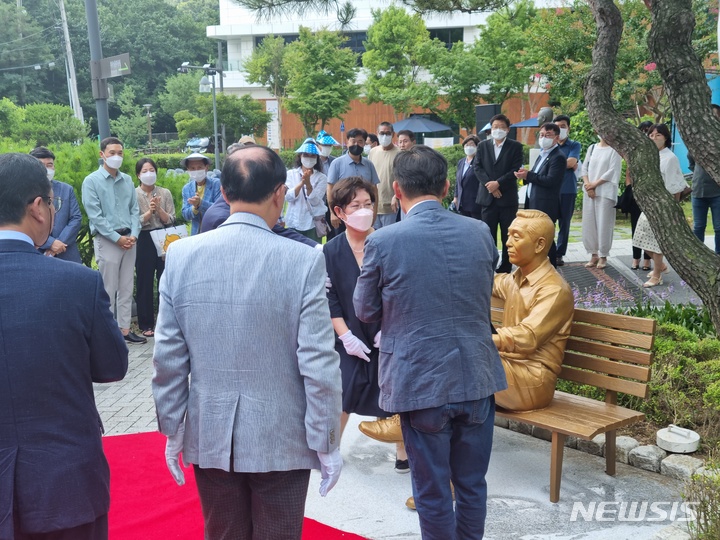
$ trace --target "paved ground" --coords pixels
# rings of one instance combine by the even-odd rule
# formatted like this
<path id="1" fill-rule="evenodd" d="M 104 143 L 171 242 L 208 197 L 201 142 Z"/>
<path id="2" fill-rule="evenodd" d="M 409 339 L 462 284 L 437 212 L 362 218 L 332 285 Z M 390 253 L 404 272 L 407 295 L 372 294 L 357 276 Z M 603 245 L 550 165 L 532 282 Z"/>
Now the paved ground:
<path id="1" fill-rule="evenodd" d="M 649 503 L 680 502 L 681 482 L 619 464 L 616 478 L 604 474 L 603 459 L 566 448 L 563 480 L 560 504 L 549 504 L 549 443 L 497 428 L 488 478 L 489 494 L 486 538 L 493 540 L 572 540 L 672 539 L 684 537 L 668 531 L 669 521 L 571 521 L 573 503 L 596 504 L 603 502 Z M 416 514 L 406 509 L 404 503 L 411 491 L 409 475 L 396 474 L 393 470 L 394 456 L 392 447 L 368 439 L 360 434 L 356 427 L 361 417 L 352 416 L 343 439 L 342 452 L 346 463 L 340 483 L 325 500 L 316 495 L 320 476 L 314 472 L 307 504 L 307 515 L 330 525 L 374 539 L 419 539 L 419 528 Z M 152 339 L 147 345 L 131 345 L 130 364 L 127 377 L 119 383 L 95 385 L 96 401 L 108 435 L 135 433 L 156 430 L 156 423 L 150 388 L 152 373 Z M 661 303 L 668 299 L 673 303 L 699 300 L 672 270 L 665 278 L 666 285 L 638 293 L 646 275 L 631 270 L 631 243 L 622 229 L 616 236 L 608 272 L 593 270 L 589 279 L 580 263 L 589 259 L 580 243 L 572 243 L 565 258 L 567 280 L 577 278 L 576 288 L 583 294 L 592 294 L 592 287 L 600 286 L 622 296 L 617 286 L 633 295 L 644 294 L 650 301 Z M 713 238 L 705 241 L 711 246 Z"/>

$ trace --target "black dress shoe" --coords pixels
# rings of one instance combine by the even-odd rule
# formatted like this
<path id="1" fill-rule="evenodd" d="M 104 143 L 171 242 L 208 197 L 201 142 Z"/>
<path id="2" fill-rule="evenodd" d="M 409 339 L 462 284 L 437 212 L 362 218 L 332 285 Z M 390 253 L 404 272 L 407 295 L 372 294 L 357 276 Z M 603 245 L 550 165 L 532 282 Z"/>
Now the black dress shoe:
<path id="1" fill-rule="evenodd" d="M 556 265 L 559 266 L 564 266 L 565 264 L 563 257 L 557 257 L 556 261 Z"/>
<path id="2" fill-rule="evenodd" d="M 124 338 L 127 343 L 136 344 L 142 344 L 147 343 L 147 339 L 145 337 L 139 336 L 132 332 L 129 332 L 128 334 L 124 336 Z"/>

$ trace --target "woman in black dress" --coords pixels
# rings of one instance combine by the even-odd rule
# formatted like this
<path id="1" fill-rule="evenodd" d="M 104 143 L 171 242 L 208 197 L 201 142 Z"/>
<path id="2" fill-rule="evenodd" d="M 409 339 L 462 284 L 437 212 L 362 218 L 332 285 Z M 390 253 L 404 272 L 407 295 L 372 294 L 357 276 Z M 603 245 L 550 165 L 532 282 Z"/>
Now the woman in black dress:
<path id="1" fill-rule="evenodd" d="M 350 413 L 384 418 L 390 415 L 379 407 L 378 363 L 380 332 L 380 322 L 362 323 L 355 314 L 352 298 L 363 260 L 365 238 L 374 231 L 372 227 L 375 199 L 373 185 L 359 177 L 350 177 L 337 182 L 333 189 L 329 207 L 346 226 L 346 230 L 325 244 L 323 251 L 325 256 L 328 275 L 332 284 L 328 290 L 328 297 L 332 321 L 336 334 L 336 349 L 340 357 L 343 393 L 343 411 L 341 421 L 341 432 L 345 427 Z M 403 448 L 400 457 L 406 459 Z"/>

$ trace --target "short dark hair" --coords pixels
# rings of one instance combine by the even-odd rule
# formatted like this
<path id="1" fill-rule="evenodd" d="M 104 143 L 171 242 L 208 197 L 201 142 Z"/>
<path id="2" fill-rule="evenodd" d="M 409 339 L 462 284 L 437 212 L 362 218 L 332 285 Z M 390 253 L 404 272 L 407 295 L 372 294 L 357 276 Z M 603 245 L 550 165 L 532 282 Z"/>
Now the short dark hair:
<path id="1" fill-rule="evenodd" d="M 475 135 L 471 134 L 464 139 L 461 144 L 464 147 L 466 143 L 471 142 L 475 142 L 476 145 L 480 144 L 480 139 Z"/>
<path id="2" fill-rule="evenodd" d="M 671 135 L 669 129 L 667 125 L 663 123 L 659 123 L 655 124 L 649 129 L 648 134 L 650 134 L 654 131 L 656 131 L 665 137 L 665 148 L 671 148 L 672 144 L 671 139 Z"/>
<path id="3" fill-rule="evenodd" d="M 720 105 L 715 104 L 711 104 L 711 108 L 712 108 L 714 112 L 716 112 L 720 111 Z"/>
<path id="4" fill-rule="evenodd" d="M 559 136 L 560 132 L 560 128 L 557 124 L 550 122 L 548 122 L 543 124 L 540 128 L 542 130 L 543 128 L 546 132 L 548 131 L 552 131 L 555 135 Z"/>
<path id="5" fill-rule="evenodd" d="M 316 158 L 316 162 L 313 168 L 315 170 L 322 173 L 323 171 L 323 167 L 321 161 L 317 155 Z M 296 168 L 301 166 L 301 163 L 302 153 L 296 153 L 296 156 L 294 161 L 294 165 Z"/>
<path id="6" fill-rule="evenodd" d="M 277 188 L 286 181 L 287 172 L 284 163 L 274 151 L 266 147 L 258 145 L 251 145 L 237 150 L 225 160 L 221 176 L 221 184 L 228 202 L 239 201 L 250 203 L 258 203 L 268 199 Z"/>
<path id="7" fill-rule="evenodd" d="M 493 123 L 498 120 L 504 122 L 509 129 L 511 124 L 511 123 L 509 119 L 506 115 L 502 114 L 499 114 L 495 115 L 490 119 L 489 124 L 492 126 Z"/>
<path id="8" fill-rule="evenodd" d="M 157 173 L 158 169 L 158 168 L 154 160 L 148 157 L 145 157 L 138 160 L 135 167 L 136 176 L 139 176 L 141 170 L 145 163 L 150 163 Z"/>
<path id="9" fill-rule="evenodd" d="M 416 137 L 414 133 L 410 130 L 404 129 L 406 130 L 401 130 L 397 133 L 398 137 L 402 135 L 403 135 L 407 136 L 410 140 L 410 141 L 414 143 L 416 141 Z"/>
<path id="10" fill-rule="evenodd" d="M 52 151 L 47 148 L 43 146 L 38 146 L 28 153 L 30 155 L 38 159 L 44 159 L 49 158 L 55 160 L 55 155 Z"/>
<path id="11" fill-rule="evenodd" d="M 114 137 L 108 137 L 104 139 L 103 139 L 100 144 L 100 151 L 104 151 L 108 145 L 118 144 L 124 147 L 123 143 L 118 138 Z"/>
<path id="12" fill-rule="evenodd" d="M 571 125 L 571 121 L 569 116 L 565 115 L 558 115 L 553 119 L 553 123 L 556 123 L 561 121 L 565 121 L 569 127 Z"/>
<path id="13" fill-rule="evenodd" d="M 367 136 L 367 140 L 368 138 L 371 142 L 372 143 L 378 143 L 379 145 L 379 141 L 377 135 L 373 133 L 369 133 Z"/>
<path id="14" fill-rule="evenodd" d="M 391 122 L 384 121 L 380 123 L 378 127 L 389 127 L 392 134 L 393 132 L 394 134 L 394 128 Z"/>
<path id="15" fill-rule="evenodd" d="M 369 195 L 374 205 L 375 201 L 375 191 L 373 185 L 362 177 L 356 176 L 351 176 L 343 179 L 334 184 L 331 193 L 330 205 L 333 212 L 336 206 L 344 209 L 356 196 L 358 191 L 365 190 Z"/>
<path id="16" fill-rule="evenodd" d="M 53 187 L 47 176 L 46 168 L 36 157 L 19 153 L 7 153 L 0 155 L 0 226 L 21 223 L 26 214 L 26 208 L 37 196 L 48 197 Z"/>
<path id="17" fill-rule="evenodd" d="M 360 137 L 363 139 L 367 139 L 368 134 L 367 131 L 361 128 L 354 128 L 350 130 L 349 130 L 347 134 L 347 138 L 355 138 Z"/>
<path id="18" fill-rule="evenodd" d="M 651 121 L 643 121 L 638 125 L 638 129 L 640 130 L 647 135 L 651 130 L 651 129 L 654 125 L 655 124 Z"/>
<path id="19" fill-rule="evenodd" d="M 394 159 L 393 166 L 393 175 L 405 195 L 411 198 L 427 195 L 442 197 L 446 185 L 448 165 L 444 156 L 435 150 L 425 145 L 416 145 L 405 152 L 399 152 Z"/>

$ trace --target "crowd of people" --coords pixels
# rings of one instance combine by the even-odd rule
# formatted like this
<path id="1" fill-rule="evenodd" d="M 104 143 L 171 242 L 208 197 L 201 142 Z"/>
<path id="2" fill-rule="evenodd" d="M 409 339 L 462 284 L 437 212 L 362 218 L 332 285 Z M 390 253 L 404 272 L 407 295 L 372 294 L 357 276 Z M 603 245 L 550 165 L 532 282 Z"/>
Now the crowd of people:
<path id="1" fill-rule="evenodd" d="M 570 118 L 561 115 L 539 127 L 539 158 L 525 169 L 521 144 L 508 138 L 511 123 L 505 115 L 495 115 L 487 141 L 472 135 L 462 141 L 465 156 L 458 163 L 452 213 L 442 206 L 450 188 L 445 157 L 384 121 L 373 135 L 358 127 L 347 132 L 347 153 L 334 159 L 330 154 L 337 141 L 325 131 L 303 142 L 289 171 L 275 152 L 248 140 L 230 147 L 220 177 L 209 175 L 209 158 L 192 153 L 181 161 L 191 180 L 182 188 L 182 216 L 191 226 L 189 237 L 160 250 L 152 234 L 176 223 L 172 193 L 156 184 L 159 169 L 153 159 L 141 158 L 134 169 L 138 184 L 120 170 L 125 149 L 119 138 L 105 138 L 100 145 L 101 166 L 83 180 L 81 201 L 88 215 L 99 273 L 81 266 L 76 243 L 81 210 L 71 187 L 54 179 L 54 155 L 46 148 L 0 156 L 0 255 L 5 279 L 0 294 L 4 350 L 23 350 L 24 370 L 1 370 L 0 380 L 10 391 L 0 394 L 0 423 L 18 427 L 11 438 L 2 432 L 0 452 L 10 464 L 0 476 L 0 488 L 12 496 L 0 505 L 0 537 L 51 540 L 107 538 L 108 472 L 101 444 L 102 426 L 93 403 L 91 383 L 120 380 L 127 371 L 127 345 L 155 338 L 152 387 L 160 431 L 168 438 L 164 458 L 176 483 L 185 484 L 183 462 L 193 467 L 208 538 L 300 538 L 311 469 L 321 469 L 320 494 L 325 497 L 339 479 L 343 464 L 339 446 L 350 413 L 377 417 L 360 425 L 366 435 L 396 445 L 395 471 L 413 475 L 413 495 L 406 504 L 417 510 L 424 539 L 483 538 L 486 509 L 486 474 L 491 450 L 495 404 L 518 412 L 545 407 L 551 400 L 573 314 L 573 293 L 554 267 L 563 265 L 579 178 L 583 189 L 583 243 L 591 258 L 586 266 L 604 269 L 611 247 L 622 160 L 603 140 L 589 147 L 581 163 L 579 143 L 570 139 Z M 655 123 L 647 132 L 658 148 L 665 187 L 679 199 L 687 190 L 665 125 Z M 635 242 L 655 263 L 646 286 L 661 285 L 664 259 L 642 213 L 633 222 Z M 511 303 L 498 330 L 489 321 L 491 296 Z M 12 302 L 12 293 L 27 281 L 44 283 L 21 304 Z M 61 405 L 31 398 L 51 389 L 62 396 Z M 76 477 L 69 497 L 56 496 L 64 482 L 68 472 Z M 133 289 L 141 336 L 130 330 Z M 28 312 L 45 338 L 29 340 Z M 519 210 L 518 179 L 528 185 L 523 210 Z M 46 433 L 62 434 L 48 456 Z M 159 311 L 155 322 L 155 281 L 159 282 Z M 448 287 L 447 283 L 473 283 L 471 289 Z M 71 370 L 50 356 L 74 362 Z M 36 501 L 44 501 L 46 512 L 38 515 Z M 497 253 L 498 228 L 503 249 Z"/>

